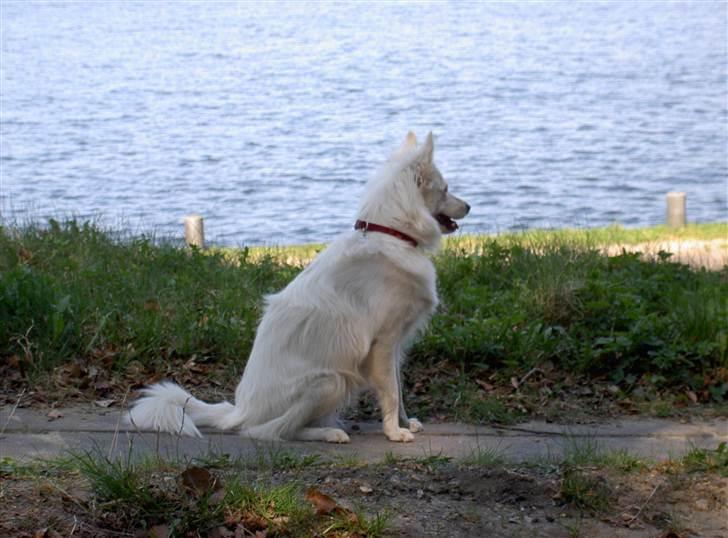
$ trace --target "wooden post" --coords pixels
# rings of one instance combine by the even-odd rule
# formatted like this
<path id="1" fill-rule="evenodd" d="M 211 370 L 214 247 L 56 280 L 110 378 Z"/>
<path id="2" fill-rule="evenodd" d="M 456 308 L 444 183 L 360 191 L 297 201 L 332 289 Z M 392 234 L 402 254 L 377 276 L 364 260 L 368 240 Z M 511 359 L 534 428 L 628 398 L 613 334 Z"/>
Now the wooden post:
<path id="1" fill-rule="evenodd" d="M 669 227 L 678 228 L 686 225 L 686 194 L 683 192 L 669 192 L 667 195 L 667 224 Z"/>
<path id="2" fill-rule="evenodd" d="M 190 215 L 184 218 L 185 241 L 188 246 L 195 246 L 201 249 L 204 249 L 204 226 L 203 217 L 199 215 Z"/>

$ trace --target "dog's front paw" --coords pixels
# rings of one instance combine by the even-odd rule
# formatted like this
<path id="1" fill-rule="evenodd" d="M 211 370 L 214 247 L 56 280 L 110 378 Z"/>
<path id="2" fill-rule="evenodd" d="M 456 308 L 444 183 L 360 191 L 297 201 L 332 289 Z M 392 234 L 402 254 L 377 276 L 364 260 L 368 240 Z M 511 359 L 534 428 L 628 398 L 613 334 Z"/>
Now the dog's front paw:
<path id="1" fill-rule="evenodd" d="M 325 441 L 331 443 L 349 443 L 350 439 L 347 433 L 340 429 L 336 428 L 329 428 L 325 436 Z"/>
<path id="2" fill-rule="evenodd" d="M 397 442 L 410 442 L 414 441 L 414 436 L 411 432 L 406 429 L 402 428 L 396 428 L 395 430 L 389 431 L 385 431 L 385 434 L 390 441 Z"/>
<path id="3" fill-rule="evenodd" d="M 424 429 L 422 424 L 418 419 L 414 418 L 409 418 L 408 420 L 409 422 L 408 427 L 409 431 L 415 433 L 420 432 Z"/>

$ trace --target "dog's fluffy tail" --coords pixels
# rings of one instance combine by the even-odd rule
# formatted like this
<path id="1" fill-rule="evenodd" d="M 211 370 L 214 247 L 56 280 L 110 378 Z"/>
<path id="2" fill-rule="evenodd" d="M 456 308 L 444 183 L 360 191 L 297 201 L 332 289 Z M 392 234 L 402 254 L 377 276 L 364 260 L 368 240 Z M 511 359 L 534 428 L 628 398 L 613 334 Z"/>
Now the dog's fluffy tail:
<path id="1" fill-rule="evenodd" d="M 129 423 L 141 430 L 162 431 L 184 435 L 202 437 L 197 426 L 210 426 L 220 429 L 231 429 L 241 424 L 243 420 L 242 411 L 228 402 L 209 404 L 195 398 L 181 387 L 171 382 L 163 382 L 146 387 L 142 392 L 143 396 L 137 401 L 129 412 L 128 419 Z"/>

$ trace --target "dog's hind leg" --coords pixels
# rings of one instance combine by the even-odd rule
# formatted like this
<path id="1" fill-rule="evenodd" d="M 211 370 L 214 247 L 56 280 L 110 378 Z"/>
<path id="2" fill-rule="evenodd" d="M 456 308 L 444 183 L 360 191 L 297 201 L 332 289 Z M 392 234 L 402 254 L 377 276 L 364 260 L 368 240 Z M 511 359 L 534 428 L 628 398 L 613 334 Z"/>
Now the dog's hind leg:
<path id="1" fill-rule="evenodd" d="M 289 440 L 320 441 L 343 443 L 350 441 L 348 435 L 342 429 L 329 427 L 318 428 L 306 427 L 311 423 L 335 411 L 348 394 L 347 382 L 344 376 L 332 371 L 319 371 L 302 377 L 296 381 L 299 388 L 293 396 L 289 409 L 282 415 L 263 424 L 246 428 L 243 434 L 257 439 L 276 440 L 285 439 Z"/>

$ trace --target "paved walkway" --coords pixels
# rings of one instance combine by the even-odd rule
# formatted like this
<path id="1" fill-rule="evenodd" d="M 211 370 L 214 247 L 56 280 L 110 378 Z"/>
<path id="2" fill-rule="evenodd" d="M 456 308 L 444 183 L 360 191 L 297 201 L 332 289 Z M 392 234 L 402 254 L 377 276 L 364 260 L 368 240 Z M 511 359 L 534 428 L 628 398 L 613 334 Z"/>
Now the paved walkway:
<path id="1" fill-rule="evenodd" d="M 425 431 L 417 434 L 415 442 L 405 444 L 388 442 L 377 423 L 350 423 L 351 444 L 335 445 L 323 443 L 263 443 L 244 438 L 235 433 L 204 430 L 204 439 L 194 439 L 166 434 L 140 433 L 122 423 L 120 409 L 78 408 L 52 410 L 17 409 L 7 406 L 0 409 L 0 458 L 46 458 L 65 454 L 71 451 L 100 450 L 105 454 L 133 455 L 158 454 L 168 457 L 182 458 L 225 453 L 235 456 L 252 456 L 283 450 L 354 457 L 366 461 L 379 461 L 388 453 L 404 457 L 419 457 L 439 454 L 456 458 L 465 457 L 477 451 L 495 451 L 514 461 L 561 457 L 566 449 L 583 443 L 605 449 L 625 449 L 634 454 L 657 459 L 679 456 L 692 447 L 715 448 L 721 442 L 728 442 L 728 419 L 694 420 L 687 422 L 666 419 L 628 418 L 587 425 L 567 425 L 533 421 L 509 427 L 476 426 L 461 424 L 425 424 Z"/>

